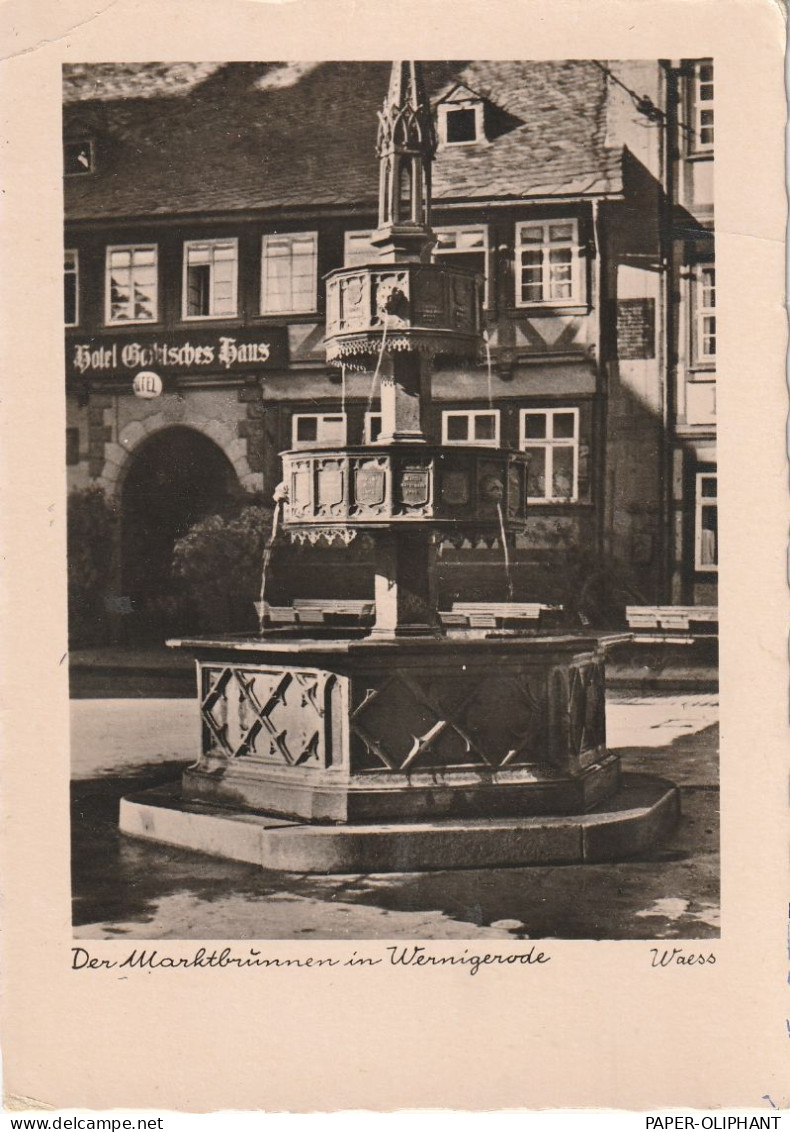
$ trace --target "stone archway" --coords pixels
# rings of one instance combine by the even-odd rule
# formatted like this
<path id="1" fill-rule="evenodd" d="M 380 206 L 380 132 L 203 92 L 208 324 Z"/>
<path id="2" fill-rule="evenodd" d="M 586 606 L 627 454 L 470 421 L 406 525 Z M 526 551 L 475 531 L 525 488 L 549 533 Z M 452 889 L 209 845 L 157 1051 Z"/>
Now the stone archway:
<path id="1" fill-rule="evenodd" d="M 159 642 L 170 634 L 189 630 L 189 620 L 179 585 L 172 573 L 173 544 L 199 519 L 223 509 L 239 486 L 239 479 L 233 466 L 218 444 L 201 432 L 187 426 L 175 425 L 155 433 L 138 446 L 125 463 L 119 494 L 121 517 L 121 592 L 130 600 L 132 612 L 125 617 L 127 640 L 134 643 Z"/>
<path id="2" fill-rule="evenodd" d="M 121 429 L 116 442 L 109 442 L 104 444 L 104 466 L 96 484 L 109 495 L 119 495 L 132 458 L 142 443 L 172 427 L 183 426 L 203 434 L 220 447 L 233 467 L 242 486 L 248 490 L 263 490 L 263 475 L 251 470 L 247 457 L 247 442 L 237 436 L 235 423 L 202 415 L 179 399 L 164 397 L 161 409 L 142 418 L 130 421 Z"/>

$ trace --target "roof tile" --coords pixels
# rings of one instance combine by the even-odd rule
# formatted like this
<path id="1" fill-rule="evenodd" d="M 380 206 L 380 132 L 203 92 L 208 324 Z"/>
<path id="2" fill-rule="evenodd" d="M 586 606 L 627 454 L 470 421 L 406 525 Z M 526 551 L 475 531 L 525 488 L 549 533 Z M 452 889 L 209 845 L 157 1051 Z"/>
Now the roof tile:
<path id="1" fill-rule="evenodd" d="M 72 220 L 352 205 L 373 208 L 377 196 L 376 117 L 388 85 L 389 63 L 334 62 L 314 64 L 85 64 L 64 68 L 64 129 L 89 130 L 97 137 L 97 172 L 65 180 L 66 216 Z M 434 200 L 441 201 L 616 193 L 622 188 L 621 150 L 605 147 L 605 76 L 596 64 L 584 61 L 425 63 L 426 86 L 435 101 L 460 81 L 483 96 L 508 119 L 490 143 L 439 149 L 434 168 Z"/>

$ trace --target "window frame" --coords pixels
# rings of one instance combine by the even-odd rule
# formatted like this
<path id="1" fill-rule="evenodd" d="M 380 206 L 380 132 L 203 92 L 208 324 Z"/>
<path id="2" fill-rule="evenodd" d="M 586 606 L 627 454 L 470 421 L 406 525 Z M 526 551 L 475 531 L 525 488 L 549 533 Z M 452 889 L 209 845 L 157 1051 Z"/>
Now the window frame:
<path id="1" fill-rule="evenodd" d="M 688 116 L 691 128 L 688 134 L 690 156 L 712 156 L 715 148 L 715 76 L 714 61 L 711 57 L 692 61 L 688 81 Z M 708 85 L 712 88 L 713 97 L 703 101 L 700 96 L 701 88 Z M 710 111 L 712 116 L 710 124 L 702 125 L 701 118 L 703 111 Z M 702 141 L 702 129 L 710 129 L 714 135 L 710 141 Z M 701 76 L 702 67 L 711 67 L 711 79 L 703 80 Z"/>
<path id="2" fill-rule="evenodd" d="M 238 299 L 239 250 L 237 237 L 213 237 L 206 239 L 183 240 L 182 261 L 182 307 L 181 314 L 182 320 L 191 322 L 198 321 L 221 320 L 239 318 Z M 188 313 L 189 292 L 188 283 L 188 253 L 190 248 L 208 245 L 212 250 L 209 286 L 210 306 L 213 306 L 214 276 L 214 262 L 213 249 L 218 245 L 232 244 L 234 251 L 234 267 L 232 285 L 233 311 L 197 315 Z"/>
<path id="3" fill-rule="evenodd" d="M 63 141 L 63 173 L 64 177 L 81 177 L 94 173 L 96 169 L 96 149 L 95 140 L 90 137 L 85 137 L 81 138 L 68 138 Z M 70 147 L 81 147 L 86 145 L 88 146 L 90 157 L 90 163 L 89 167 L 83 170 L 67 171 L 65 150 Z"/>
<path id="4" fill-rule="evenodd" d="M 156 324 L 159 320 L 159 256 L 157 243 L 134 243 L 136 244 L 110 245 L 106 246 L 105 263 L 105 325 L 110 326 L 148 325 Z M 112 306 L 110 278 L 110 262 L 112 253 L 118 251 L 128 251 L 133 253 L 137 251 L 153 251 L 155 275 L 154 283 L 153 318 L 131 319 L 111 319 Z"/>
<path id="5" fill-rule="evenodd" d="M 695 475 L 694 545 L 694 569 L 696 573 L 718 573 L 719 542 L 718 531 L 718 474 L 717 470 L 697 471 Z M 716 532 L 715 553 L 716 561 L 712 564 L 706 564 L 702 562 L 702 535 L 703 529 L 702 522 L 703 512 L 707 509 L 713 509 L 716 513 Z M 713 480 L 716 488 L 716 494 L 712 496 L 702 496 L 702 485 L 704 480 Z"/>
<path id="6" fill-rule="evenodd" d="M 78 249 L 64 249 L 64 285 L 66 275 L 73 275 L 75 280 L 74 285 L 74 321 L 66 321 L 65 285 L 64 288 L 64 327 L 79 327 L 80 308 L 79 293 L 79 253 Z M 65 261 L 68 256 L 73 256 L 74 266 L 73 271 L 67 271 Z"/>
<path id="7" fill-rule="evenodd" d="M 341 410 L 336 411 L 318 412 L 293 412 L 291 419 L 291 449 L 296 450 L 304 450 L 314 448 L 319 448 L 334 445 L 344 448 L 347 444 L 348 426 L 348 414 Z M 298 421 L 309 418 L 324 420 L 328 418 L 341 418 L 343 427 L 342 439 L 338 441 L 329 441 L 321 439 L 318 427 L 316 441 L 298 441 Z"/>
<path id="8" fill-rule="evenodd" d="M 442 233 L 467 233 L 481 231 L 483 235 L 484 247 L 478 251 L 482 254 L 484 267 L 483 272 L 483 306 L 488 309 L 489 303 L 490 249 L 488 224 L 460 224 L 458 225 L 433 225 L 433 233 L 437 236 Z M 431 252 L 432 259 L 435 263 L 437 251 L 442 255 L 451 257 L 455 255 L 476 254 L 477 249 L 459 249 L 441 250 L 435 244 Z"/>
<path id="9" fill-rule="evenodd" d="M 567 497 L 546 494 L 542 496 L 527 495 L 528 504 L 536 504 L 565 505 L 579 503 L 579 471 L 581 440 L 580 433 L 580 411 L 578 406 L 563 406 L 539 408 L 521 408 L 519 418 L 519 448 L 523 453 L 528 448 L 544 448 L 546 452 L 545 477 L 546 486 L 553 485 L 553 453 L 556 448 L 571 448 L 573 455 L 573 482 L 571 495 Z M 553 433 L 553 422 L 550 436 L 548 424 L 557 414 L 572 414 L 574 419 L 574 429 L 573 436 L 568 438 L 554 438 Z M 526 421 L 528 416 L 543 416 L 546 421 L 546 436 L 542 438 L 526 438 Z"/>
<path id="10" fill-rule="evenodd" d="M 710 354 L 703 353 L 702 346 L 705 339 L 704 320 L 710 318 L 716 319 L 716 299 L 715 260 L 701 260 L 690 267 L 690 357 L 692 369 L 715 369 L 717 358 L 716 349 Z M 713 273 L 712 291 L 713 299 L 712 305 L 703 305 L 703 298 L 705 287 L 704 276 L 708 271 Z M 716 345 L 716 330 L 714 329 L 712 336 Z"/>
<path id="11" fill-rule="evenodd" d="M 462 410 L 442 410 L 441 426 L 442 446 L 448 446 L 500 447 L 501 413 L 500 409 L 464 409 Z M 448 422 L 450 418 L 466 417 L 469 421 L 478 416 L 493 416 L 495 424 L 494 437 L 490 439 L 470 439 L 458 440 L 448 438 Z"/>
<path id="12" fill-rule="evenodd" d="M 514 292 L 515 306 L 520 309 L 577 307 L 585 304 L 584 281 L 578 217 L 558 217 L 541 220 L 520 220 L 515 224 L 514 259 Z M 549 295 L 540 299 L 522 299 L 522 282 L 524 266 L 521 261 L 521 254 L 523 250 L 541 248 L 541 289 L 550 288 L 550 250 L 553 245 L 559 247 L 571 247 L 571 295 L 567 298 L 553 298 Z M 550 241 L 550 226 L 572 225 L 572 235 L 569 241 Z M 529 228 L 542 228 L 541 244 L 523 242 L 522 231 Z"/>
<path id="13" fill-rule="evenodd" d="M 379 438 L 373 439 L 371 425 L 374 418 L 379 418 L 380 427 L 383 427 L 382 412 L 378 409 L 364 412 L 363 435 L 363 443 L 366 445 L 374 445 L 379 443 Z"/>
<path id="14" fill-rule="evenodd" d="M 348 258 L 349 252 L 349 237 L 373 236 L 375 229 L 350 229 L 344 231 L 343 260 L 343 265 L 346 269 L 361 266 L 365 263 L 375 262 L 378 257 L 378 253 L 376 249 L 370 248 L 370 256 L 367 260 L 356 263 L 350 263 Z"/>
<path id="15" fill-rule="evenodd" d="M 317 230 L 294 232 L 268 233 L 262 236 L 261 248 L 260 293 L 259 312 L 261 317 L 272 318 L 280 318 L 292 316 L 306 316 L 318 313 L 318 249 L 319 242 Z M 266 273 L 267 249 L 273 241 L 304 239 L 310 237 L 313 243 L 313 269 L 311 298 L 312 306 L 299 309 L 270 310 L 266 309 Z M 290 258 L 291 268 L 293 265 L 293 253 L 291 252 Z M 293 297 L 293 287 L 291 287 L 291 297 Z"/>
<path id="16" fill-rule="evenodd" d="M 461 101 L 448 101 L 439 105 L 438 110 L 438 131 L 441 148 L 452 148 L 479 145 L 488 141 L 485 131 L 484 108 L 482 100 L 472 98 Z M 474 110 L 475 118 L 475 135 L 474 139 L 463 141 L 448 141 L 448 117 L 453 111 Z"/>

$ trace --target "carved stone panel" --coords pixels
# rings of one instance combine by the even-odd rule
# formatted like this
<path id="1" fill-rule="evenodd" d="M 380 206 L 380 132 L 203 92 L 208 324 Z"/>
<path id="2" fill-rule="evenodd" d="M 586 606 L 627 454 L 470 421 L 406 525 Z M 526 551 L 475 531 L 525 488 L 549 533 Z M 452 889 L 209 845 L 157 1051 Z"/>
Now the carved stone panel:
<path id="1" fill-rule="evenodd" d="M 400 469 L 397 478 L 398 500 L 404 505 L 410 508 L 422 508 L 428 503 L 430 494 L 430 468 L 421 466 L 407 466 Z"/>
<path id="2" fill-rule="evenodd" d="M 269 762 L 289 766 L 324 768 L 331 764 L 333 757 L 331 735 L 331 696 L 336 677 L 328 672 L 249 666 L 201 666 L 203 754 L 230 760 L 245 760 Z"/>
<path id="3" fill-rule="evenodd" d="M 384 513 L 384 505 L 387 493 L 387 485 L 388 461 L 383 459 L 365 461 L 358 463 L 354 470 L 354 495 L 358 512 Z"/>
<path id="4" fill-rule="evenodd" d="M 295 517 L 309 513 L 312 500 L 311 484 L 312 474 L 312 465 L 308 463 L 295 463 L 292 468 L 290 491 L 290 512 Z"/>
<path id="5" fill-rule="evenodd" d="M 341 461 L 328 460 L 317 463 L 316 504 L 316 513 L 321 516 L 338 512 L 343 509 L 343 504 L 347 502 L 344 469 Z"/>
<path id="6" fill-rule="evenodd" d="M 410 322 L 410 305 L 409 300 L 410 284 L 410 275 L 406 272 L 396 272 L 379 275 L 376 283 L 375 302 L 377 319 L 391 327 L 400 327 L 407 326 Z"/>
<path id="7" fill-rule="evenodd" d="M 605 714 L 605 683 L 603 661 L 597 658 L 592 661 L 554 668 L 551 678 L 550 726 L 552 761 L 574 774 L 604 754 L 606 739 Z"/>
<path id="8" fill-rule="evenodd" d="M 471 673 L 437 674 L 430 670 L 400 669 L 385 677 L 356 686 L 352 717 L 352 764 L 358 769 L 368 768 L 396 772 L 472 767 L 495 769 L 519 765 L 536 765 L 547 762 L 546 741 L 548 704 L 543 679 L 517 670 L 495 675 L 488 668 Z"/>
<path id="9" fill-rule="evenodd" d="M 458 470 L 447 470 L 442 474 L 441 489 L 442 502 L 450 506 L 461 506 L 469 503 L 470 496 L 470 476 L 468 471 Z"/>
<path id="10" fill-rule="evenodd" d="M 364 326 L 369 318 L 368 304 L 364 301 L 366 297 L 366 277 L 359 275 L 343 278 L 341 285 L 342 324 L 344 328 L 353 329 Z"/>
<path id="11" fill-rule="evenodd" d="M 436 326 L 443 325 L 446 319 L 444 279 L 439 275 L 432 272 L 421 272 L 416 279 L 417 285 L 415 300 L 415 320 L 419 325 L 430 326 Z"/>

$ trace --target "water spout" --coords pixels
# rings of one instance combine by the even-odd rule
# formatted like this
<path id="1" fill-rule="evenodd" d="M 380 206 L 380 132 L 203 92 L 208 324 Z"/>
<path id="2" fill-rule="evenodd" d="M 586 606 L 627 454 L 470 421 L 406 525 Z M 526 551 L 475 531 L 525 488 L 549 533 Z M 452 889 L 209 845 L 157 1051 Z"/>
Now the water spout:
<path id="1" fill-rule="evenodd" d="M 512 603 L 514 600 L 514 587 L 506 533 L 503 513 L 501 503 L 497 501 L 497 513 L 499 522 L 504 564 L 507 582 L 507 600 Z"/>
<path id="2" fill-rule="evenodd" d="M 493 410 L 492 368 L 492 360 L 491 356 L 489 335 L 488 330 L 483 330 L 483 339 L 485 347 L 487 371 L 487 382 L 488 404 L 490 410 Z"/>
<path id="3" fill-rule="evenodd" d="M 279 532 L 279 526 L 282 508 L 286 496 L 280 489 L 282 485 L 274 492 L 274 508 L 271 532 L 265 543 L 263 556 L 259 600 L 256 604 L 259 624 L 259 632 L 263 634 L 266 615 L 266 582 L 274 544 Z"/>

